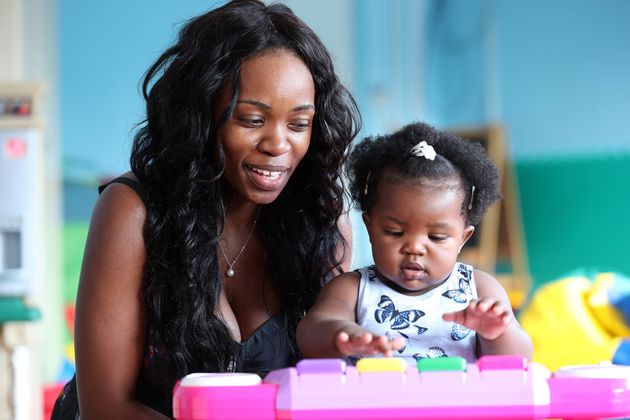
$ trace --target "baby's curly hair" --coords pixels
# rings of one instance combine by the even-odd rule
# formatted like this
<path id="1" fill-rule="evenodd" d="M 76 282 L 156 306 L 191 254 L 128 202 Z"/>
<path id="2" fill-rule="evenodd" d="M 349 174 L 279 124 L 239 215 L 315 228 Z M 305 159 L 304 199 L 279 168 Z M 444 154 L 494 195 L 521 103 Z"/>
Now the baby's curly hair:
<path id="1" fill-rule="evenodd" d="M 377 201 L 377 186 L 387 169 L 387 180 L 395 182 L 414 182 L 421 178 L 433 180 L 457 180 L 462 196 L 462 214 L 467 224 L 477 225 L 490 205 L 502 198 L 498 170 L 495 164 L 489 157 L 481 144 L 463 139 L 453 134 L 438 130 L 427 124 L 416 122 L 408 125 L 392 134 L 364 138 L 353 149 L 350 155 L 347 169 L 349 182 L 350 193 L 356 208 L 366 213 Z M 423 140 L 434 147 L 436 154 L 435 161 L 411 155 L 411 148 Z M 471 192 L 474 185 L 474 192 L 471 204 Z"/>

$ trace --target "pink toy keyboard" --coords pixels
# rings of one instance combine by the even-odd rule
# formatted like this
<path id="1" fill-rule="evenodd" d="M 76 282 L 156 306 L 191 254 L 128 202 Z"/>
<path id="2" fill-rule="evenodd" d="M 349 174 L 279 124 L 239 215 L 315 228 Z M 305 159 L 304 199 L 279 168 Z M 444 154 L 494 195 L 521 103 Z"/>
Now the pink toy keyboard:
<path id="1" fill-rule="evenodd" d="M 360 360 L 355 368 L 338 359 L 305 359 L 295 367 L 271 371 L 263 381 L 255 374 L 191 374 L 182 379 L 174 389 L 174 415 L 177 420 L 208 419 L 278 420 L 285 419 L 323 420 L 332 419 L 483 419 L 602 418 L 630 416 L 630 367 L 609 365 L 567 367 L 552 374 L 543 366 L 515 356 L 484 356 L 473 365 L 460 358 L 421 359 L 414 366 L 399 358 L 368 358 Z"/>
<path id="2" fill-rule="evenodd" d="M 628 418 L 630 414 L 630 366 L 603 364 L 596 365 L 573 366 L 562 368 L 555 372 L 548 382 L 552 401 L 550 408 L 550 417 L 555 418 L 587 419 L 600 418 Z"/>

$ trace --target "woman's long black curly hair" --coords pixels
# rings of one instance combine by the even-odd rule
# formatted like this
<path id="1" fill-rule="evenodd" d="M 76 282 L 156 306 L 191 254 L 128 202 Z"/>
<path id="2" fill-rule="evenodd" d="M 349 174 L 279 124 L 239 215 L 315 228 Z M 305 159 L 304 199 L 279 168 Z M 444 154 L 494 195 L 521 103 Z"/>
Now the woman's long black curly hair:
<path id="1" fill-rule="evenodd" d="M 417 122 L 407 125 L 393 134 L 365 138 L 355 146 L 351 152 L 347 168 L 351 195 L 356 207 L 363 212 L 367 212 L 375 204 L 378 194 L 377 187 L 386 169 L 388 178 L 398 182 L 416 182 L 422 178 L 434 180 L 458 180 L 463 198 L 462 205 L 462 214 L 467 224 L 477 225 L 490 205 L 501 198 L 499 173 L 496 165 L 486 153 L 481 144 L 461 138 L 451 133 L 438 130 L 424 123 Z M 435 161 L 412 155 L 411 150 L 414 146 L 423 141 L 434 147 L 436 154 Z"/>
<path id="2" fill-rule="evenodd" d="M 266 271 L 282 301 L 292 335 L 298 321 L 313 303 L 324 277 L 340 270 L 339 246 L 345 244 L 336 223 L 344 210 L 341 170 L 350 144 L 360 128 L 360 117 L 354 100 L 337 78 L 328 52 L 316 34 L 287 7 L 280 4 L 268 5 L 256 0 L 235 0 L 191 20 L 184 25 L 175 44 L 164 52 L 146 73 L 142 87 L 148 113 L 135 136 L 130 160 L 132 171 L 146 191 L 148 204 L 144 234 L 147 254 L 144 299 L 148 312 L 148 328 L 158 334 L 173 370 L 172 381 L 192 371 L 225 371 L 239 368 L 237 347 L 226 326 L 216 314 L 221 290 L 216 248 L 226 217 L 222 179 L 225 163 L 222 145 L 217 139 L 217 131 L 230 116 L 238 100 L 240 67 L 244 60 L 265 52 L 284 49 L 296 54 L 310 70 L 315 84 L 315 113 L 309 150 L 279 197 L 261 210 L 257 230 L 266 251 Z M 225 86 L 232 86 L 232 99 L 226 110 L 216 110 L 219 90 Z"/>

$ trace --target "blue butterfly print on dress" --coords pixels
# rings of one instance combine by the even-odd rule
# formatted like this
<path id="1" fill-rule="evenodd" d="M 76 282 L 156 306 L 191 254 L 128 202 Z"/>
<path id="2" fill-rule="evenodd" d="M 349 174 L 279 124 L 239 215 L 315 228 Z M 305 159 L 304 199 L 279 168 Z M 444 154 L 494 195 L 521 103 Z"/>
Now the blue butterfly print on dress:
<path id="1" fill-rule="evenodd" d="M 455 341 L 459 341 L 465 338 L 470 334 L 471 330 L 464 326 L 460 324 L 454 323 L 452 328 L 451 335 L 451 339 Z"/>
<path id="2" fill-rule="evenodd" d="M 377 277 L 375 269 L 376 269 L 374 265 L 367 267 L 367 272 L 369 281 L 375 281 L 376 277 Z"/>
<path id="3" fill-rule="evenodd" d="M 424 359 L 428 359 L 444 357 L 448 357 L 448 356 L 441 347 L 430 347 L 426 353 L 417 353 L 412 356 L 415 360 Z"/>
<path id="4" fill-rule="evenodd" d="M 429 329 L 427 328 L 416 325 L 411 325 L 411 328 L 416 328 L 415 335 L 420 335 Z M 401 331 L 396 331 L 398 334 L 406 339 L 409 339 L 409 333 L 404 333 Z"/>
<path id="5" fill-rule="evenodd" d="M 472 279 L 472 270 L 468 267 L 466 265 L 460 264 L 458 267 L 458 273 L 462 275 L 464 277 L 469 281 Z"/>
<path id="6" fill-rule="evenodd" d="M 415 335 L 420 335 L 429 329 L 427 328 L 416 325 L 415 325 L 410 326 L 416 329 L 416 331 Z M 396 331 L 398 334 L 407 340 L 409 339 L 410 334 L 406 334 L 401 331 Z M 388 331 L 385 335 L 391 340 L 395 339 L 396 337 Z M 402 347 L 398 349 L 398 353 L 401 354 L 404 352 L 407 346 L 403 345 Z"/>
<path id="7" fill-rule="evenodd" d="M 472 289 L 470 283 L 470 278 L 463 277 L 459 279 L 459 289 L 450 289 L 443 293 L 442 292 L 442 296 L 446 297 L 453 300 L 458 303 L 464 303 L 468 302 L 468 297 L 472 297 L 473 295 Z"/>
<path id="8" fill-rule="evenodd" d="M 409 337 L 408 335 L 403 333 L 400 331 L 391 331 L 389 330 L 385 332 L 385 336 L 390 340 L 394 340 L 400 336 L 401 336 L 406 339 L 410 338 Z M 405 350 L 407 346 L 406 347 L 406 344 L 400 348 L 396 351 L 400 354 L 402 354 Z"/>
<path id="9" fill-rule="evenodd" d="M 382 295 L 374 314 L 375 320 L 379 323 L 383 323 L 387 321 L 391 323 L 390 328 L 393 330 L 403 330 L 410 327 L 416 321 L 421 317 L 425 315 L 423 311 L 415 309 L 399 311 L 395 308 L 393 301 L 386 295 Z M 418 335 L 427 330 L 425 328 L 416 326 L 418 329 Z"/>

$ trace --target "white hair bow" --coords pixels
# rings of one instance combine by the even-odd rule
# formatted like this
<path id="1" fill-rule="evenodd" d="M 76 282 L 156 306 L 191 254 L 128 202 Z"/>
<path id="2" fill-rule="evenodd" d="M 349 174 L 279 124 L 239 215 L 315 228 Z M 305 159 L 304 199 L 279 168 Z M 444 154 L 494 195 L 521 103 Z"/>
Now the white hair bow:
<path id="1" fill-rule="evenodd" d="M 435 149 L 425 141 L 421 141 L 421 142 L 415 145 L 411 150 L 411 154 L 417 157 L 424 157 L 429 160 L 434 160 L 436 156 Z"/>

